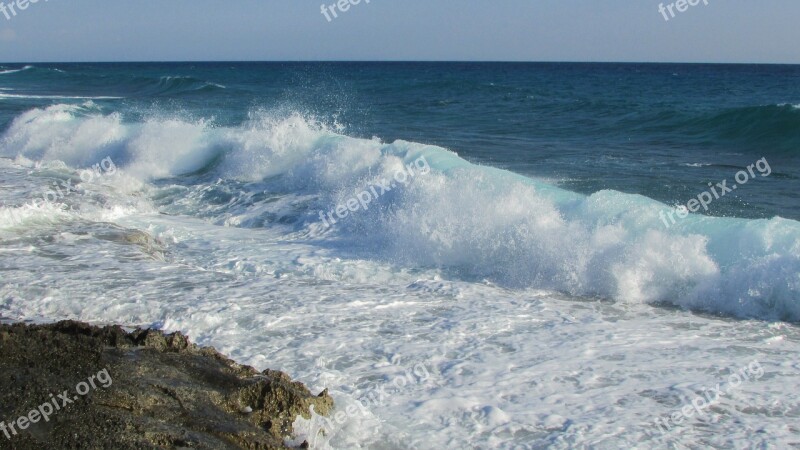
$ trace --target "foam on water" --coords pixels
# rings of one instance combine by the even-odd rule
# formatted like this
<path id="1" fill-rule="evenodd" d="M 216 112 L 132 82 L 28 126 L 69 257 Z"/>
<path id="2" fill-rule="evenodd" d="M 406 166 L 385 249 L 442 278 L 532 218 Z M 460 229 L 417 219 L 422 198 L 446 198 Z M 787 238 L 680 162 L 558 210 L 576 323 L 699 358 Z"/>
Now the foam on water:
<path id="1" fill-rule="evenodd" d="M 800 223 L 786 219 L 754 220 L 720 218 L 692 215 L 667 229 L 660 214 L 668 210 L 665 205 L 642 196 L 607 190 L 584 196 L 501 170 L 471 164 L 444 148 L 402 141 L 388 143 L 339 135 L 322 124 L 295 114 L 283 118 L 256 112 L 247 123 L 235 128 L 216 127 L 204 120 L 189 122 L 176 118 L 157 118 L 127 125 L 119 113 L 99 114 L 88 104 L 81 107 L 59 105 L 31 111 L 15 119 L 0 145 L 4 154 L 39 159 L 57 159 L 79 168 L 110 155 L 127 174 L 143 180 L 169 179 L 202 171 L 213 173 L 214 178 L 245 183 L 233 196 L 252 195 L 254 190 L 269 190 L 284 200 L 250 203 L 239 209 L 223 208 L 213 213 L 226 223 L 266 226 L 264 221 L 247 220 L 249 214 L 279 213 L 291 217 L 292 228 L 306 239 L 319 239 L 350 254 L 409 267 L 435 267 L 446 271 L 451 277 L 468 281 L 488 280 L 509 288 L 541 288 L 584 296 L 599 296 L 632 303 L 662 303 L 743 317 L 800 321 Z M 329 211 L 366 189 L 375 180 L 390 180 L 397 171 L 420 158 L 431 170 L 375 199 L 367 210 L 357 211 L 328 229 L 320 226 L 319 211 Z M 200 196 L 195 211 L 205 207 Z"/>
<path id="2" fill-rule="evenodd" d="M 284 370 L 308 384 L 316 392 L 328 387 L 342 413 L 341 423 L 297 421 L 297 442 L 307 439 L 319 448 L 441 448 L 446 445 L 461 448 L 659 448 L 675 442 L 730 448 L 789 445 L 796 433 L 785 420 L 797 417 L 800 396 L 783 388 L 797 379 L 800 362 L 786 357 L 800 351 L 800 336 L 794 326 L 756 321 L 728 321 L 634 304 L 587 301 L 529 289 L 506 290 L 490 284 L 452 280 L 436 270 L 405 270 L 372 261 L 338 258 L 334 249 L 283 240 L 272 231 L 218 227 L 190 218 L 138 214 L 115 221 L 123 227 L 146 230 L 167 248 L 164 261 L 144 257 L 121 243 L 97 238 L 109 230 L 91 230 L 89 235 L 64 229 L 35 249 L 22 242 L 4 243 L 0 255 L 14 251 L 17 267 L 52 267 L 40 273 L 41 281 L 20 279 L 3 298 L 2 315 L 18 319 L 71 318 L 95 322 L 114 321 L 186 331 L 197 343 L 210 344 L 246 365 Z M 748 381 L 704 416 L 661 434 L 653 420 L 672 414 L 708 387 L 727 380 L 730 373 L 756 359 L 764 367 L 765 377 Z M 56 265 L 47 262 L 47 255 L 56 250 L 68 258 Z M 429 375 L 409 378 L 406 374 L 421 363 Z M 366 410 L 347 408 L 365 402 Z M 328 430 L 323 440 L 316 432 L 321 428 Z M 383 387 L 384 396 L 371 395 Z"/>

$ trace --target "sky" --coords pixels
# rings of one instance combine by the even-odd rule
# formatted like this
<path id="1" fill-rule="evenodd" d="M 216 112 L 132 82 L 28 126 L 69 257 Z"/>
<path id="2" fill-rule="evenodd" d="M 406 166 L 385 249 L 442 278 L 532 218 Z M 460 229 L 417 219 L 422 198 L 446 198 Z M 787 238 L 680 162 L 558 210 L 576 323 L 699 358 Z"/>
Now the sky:
<path id="1" fill-rule="evenodd" d="M 364 0 L 344 11 L 321 13 L 321 0 L 39 0 L 21 11 L 15 4 L 32 0 L 0 0 L 4 4 L 14 3 L 14 15 L 5 16 L 0 5 L 0 62 L 156 61 L 313 61 L 317 60 L 564 61 L 800 63 L 800 0 L 703 0 L 681 12 L 672 3 L 679 0 L 375 0 Z M 330 6 L 338 0 L 326 0 Z"/>

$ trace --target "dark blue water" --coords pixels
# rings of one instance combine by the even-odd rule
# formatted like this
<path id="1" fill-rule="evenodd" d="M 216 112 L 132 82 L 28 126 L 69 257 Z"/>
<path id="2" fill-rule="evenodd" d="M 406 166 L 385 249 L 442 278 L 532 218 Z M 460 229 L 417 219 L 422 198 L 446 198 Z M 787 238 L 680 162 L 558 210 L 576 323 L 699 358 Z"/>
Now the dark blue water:
<path id="1" fill-rule="evenodd" d="M 300 111 L 328 123 L 344 124 L 345 134 L 361 137 L 377 136 L 386 141 L 398 139 L 434 144 L 448 148 L 468 160 L 548 180 L 567 189 L 587 194 L 606 189 L 641 194 L 669 204 L 683 204 L 706 189 L 709 182 L 730 181 L 739 170 L 765 157 L 773 171 L 769 177 L 759 177 L 709 207 L 708 215 L 754 218 L 781 217 L 800 219 L 800 164 L 800 66 L 756 65 L 433 63 L 152 63 L 144 64 L 38 64 L 18 72 L 10 72 L 26 65 L 0 65 L 0 118 L 0 129 L 6 129 L 14 117 L 29 109 L 59 103 L 83 104 L 86 100 L 54 97 L 88 97 L 108 111 L 122 111 L 124 120 L 134 122 L 157 112 L 211 120 L 222 127 L 241 124 L 254 109 Z M 118 99 L 98 99 L 94 97 L 122 97 Z"/>

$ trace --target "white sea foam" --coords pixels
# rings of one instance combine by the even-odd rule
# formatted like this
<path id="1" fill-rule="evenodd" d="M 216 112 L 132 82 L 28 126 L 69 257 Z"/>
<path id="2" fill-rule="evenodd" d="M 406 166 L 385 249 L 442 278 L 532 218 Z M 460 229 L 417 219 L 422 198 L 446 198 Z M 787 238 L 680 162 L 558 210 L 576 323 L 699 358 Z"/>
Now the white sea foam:
<path id="1" fill-rule="evenodd" d="M 140 214 L 115 220 L 121 227 L 145 230 L 167 248 L 165 261 L 145 257 L 144 249 L 98 238 L 108 231 L 89 230 L 89 234 L 62 231 L 38 247 L 12 242 L 1 247 L 0 258 L 13 256 L 16 270 L 7 272 L 1 310 L 4 317 L 29 320 L 61 318 L 155 326 L 187 332 L 196 342 L 213 346 L 244 364 L 287 371 L 317 392 L 328 387 L 342 412 L 377 384 L 389 383 L 415 364 L 425 364 L 431 375 L 426 381 L 389 389 L 386 399 L 363 414 L 351 414 L 329 443 L 331 448 L 410 448 L 414 440 L 420 449 L 443 448 L 581 447 L 654 448 L 676 443 L 742 449 L 758 446 L 786 446 L 794 438 L 780 410 L 800 407 L 800 395 L 784 388 L 796 383 L 800 365 L 796 359 L 784 359 L 800 350 L 800 335 L 794 326 L 753 321 L 730 321 L 641 305 L 591 301 L 530 289 L 506 290 L 489 284 L 451 280 L 438 270 L 405 270 L 373 261 L 338 258 L 334 249 L 283 240 L 273 231 L 217 227 L 192 218 Z M 693 419 L 672 434 L 659 435 L 652 420 L 670 414 L 704 386 L 715 386 L 734 369 L 756 358 L 768 375 L 719 403 L 707 418 Z M 313 438 L 313 430 L 298 419 L 298 441 Z M 55 249 L 68 258 L 57 263 L 47 257 Z M 42 280 L 33 281 L 33 267 L 39 267 Z"/>
<path id="2" fill-rule="evenodd" d="M 256 113 L 250 122 L 236 128 L 213 127 L 208 123 L 159 118 L 136 124 L 125 124 L 119 114 L 82 113 L 79 107 L 62 105 L 30 111 L 13 122 L 2 143 L 3 154 L 18 152 L 33 159 L 59 159 L 77 168 L 109 154 L 116 161 L 126 161 L 124 172 L 144 180 L 163 179 L 196 172 L 218 160 L 213 172 L 222 179 L 252 182 L 271 180 L 270 187 L 290 196 L 310 195 L 295 213 L 305 224 L 308 236 L 315 236 L 318 209 L 325 210 L 351 197 L 375 177 L 389 178 L 402 166 L 424 155 L 434 172 L 380 198 L 372 208 L 338 222 L 331 244 L 349 248 L 360 256 L 415 267 L 440 267 L 467 281 L 487 279 L 509 288 L 545 288 L 577 295 L 599 296 L 635 303 L 664 303 L 745 317 L 800 320 L 800 223 L 786 219 L 750 220 L 693 216 L 666 232 L 657 215 L 667 206 L 641 196 L 605 190 L 586 197 L 497 169 L 472 165 L 443 148 L 401 141 L 387 143 L 338 135 L 320 124 L 297 115 L 281 118 Z M 236 210 L 242 218 L 225 223 L 264 223 L 245 219 L 249 213 L 267 214 L 270 205 Z M 230 219 L 231 209 L 220 212 Z"/>

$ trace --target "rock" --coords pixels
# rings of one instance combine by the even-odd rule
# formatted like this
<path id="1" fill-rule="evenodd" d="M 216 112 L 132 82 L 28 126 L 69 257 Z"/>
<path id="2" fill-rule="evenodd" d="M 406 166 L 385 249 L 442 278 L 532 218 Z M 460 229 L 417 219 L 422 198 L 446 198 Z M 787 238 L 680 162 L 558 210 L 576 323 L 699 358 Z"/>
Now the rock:
<path id="1" fill-rule="evenodd" d="M 285 373 L 269 370 L 260 373 L 251 367 L 237 364 L 210 348 L 199 348 L 180 333 L 166 334 L 159 331 L 138 329 L 130 333 L 117 326 L 97 327 L 72 321 L 46 325 L 0 324 L 0 448 L 29 449 L 52 448 L 103 448 L 126 449 L 160 448 L 257 449 L 285 449 L 284 438 L 292 434 L 292 424 L 298 415 L 309 418 L 311 407 L 319 414 L 327 415 L 333 407 L 333 399 L 324 391 L 315 397 L 302 383 L 292 381 Z M 28 415 L 32 411 L 48 412 L 48 404 L 60 406 L 45 421 L 42 414 Z M 29 420 L 17 421 L 23 415 L 38 421 Z M 11 438 L 6 437 L 3 425 Z"/>

